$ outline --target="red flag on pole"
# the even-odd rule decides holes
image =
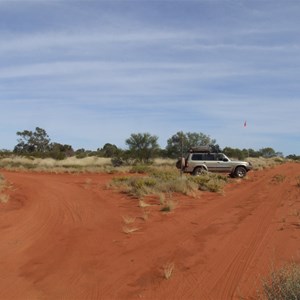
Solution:
[[[247,127],[247,121],[244,122],[244,127]]]

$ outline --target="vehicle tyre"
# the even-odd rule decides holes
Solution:
[[[202,175],[207,173],[207,170],[203,167],[196,167],[193,172],[193,175],[196,176]]]
[[[235,169],[234,174],[234,176],[237,178],[242,178],[246,176],[247,172],[247,171],[244,167],[240,166],[239,166]]]

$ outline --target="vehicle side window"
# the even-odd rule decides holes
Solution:
[[[203,154],[193,154],[192,156],[192,160],[203,160]]]
[[[213,154],[206,154],[206,156],[205,160],[207,160],[211,161],[215,160],[215,155]]]

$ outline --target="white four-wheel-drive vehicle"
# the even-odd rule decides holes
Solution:
[[[250,162],[242,161],[230,160],[225,154],[221,153],[212,153],[210,147],[206,146],[198,147],[191,148],[187,156],[179,158],[176,164],[177,168],[182,170],[185,173],[189,173],[193,175],[197,175],[202,174],[208,172],[224,172],[229,174],[233,177],[241,178],[245,177],[248,171],[252,169],[252,166]]]

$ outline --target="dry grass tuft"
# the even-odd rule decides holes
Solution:
[[[130,234],[134,232],[139,230],[139,228],[135,227],[123,226],[122,229],[124,233],[129,234]]]
[[[124,216],[122,217],[125,224],[133,224],[135,222],[136,218],[134,217],[128,216]]]
[[[152,205],[145,202],[145,201],[140,199],[139,202],[139,207],[144,208],[151,206]]]
[[[174,210],[178,205],[178,201],[176,201],[173,199],[172,198],[172,194],[169,194],[169,195],[168,199],[166,199],[164,194],[161,194],[160,201],[160,205],[161,203],[162,207],[160,211],[166,212],[170,212]]]
[[[9,196],[5,194],[0,194],[0,203],[7,203],[9,200]]]
[[[150,211],[144,210],[143,209],[143,214],[141,218],[145,221],[147,221],[149,219]]]
[[[164,158],[156,158],[155,160],[154,158],[153,166],[165,167],[169,167],[174,168],[175,165],[177,160],[176,159]]]
[[[250,157],[245,160],[249,161],[253,165],[253,169],[256,170],[262,170],[267,168],[271,168],[277,165],[278,165],[282,164],[286,162],[286,159],[278,157],[268,158],[258,157],[260,158],[254,158]]]
[[[23,157],[17,156],[15,157],[9,157],[0,159],[0,167],[13,170],[16,169],[49,172],[68,172],[72,173],[77,172],[111,172],[113,169],[110,158],[96,157],[88,157],[80,159],[75,157],[70,157],[63,160],[56,160],[51,158],[47,158],[43,159],[41,158]]]
[[[168,263],[163,266],[163,274],[165,279],[168,280],[170,279],[173,273],[175,266],[175,264],[171,262],[172,263]]]

